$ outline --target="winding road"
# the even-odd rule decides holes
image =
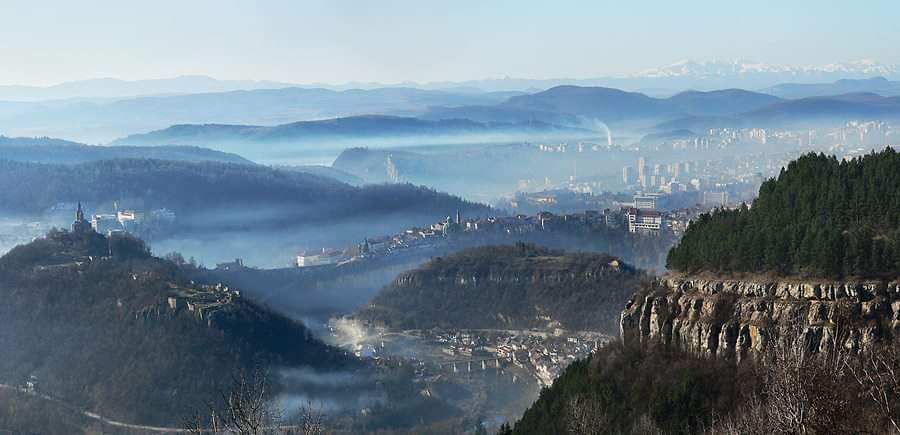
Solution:
[[[158,433],[185,433],[190,432],[186,429],[143,425],[135,424],[119,421],[105,417],[99,414],[91,412],[81,409],[58,398],[45,394],[37,392],[30,392],[21,387],[0,383],[0,390],[4,390],[39,398],[53,403],[72,411],[80,414],[92,420],[114,427]]]

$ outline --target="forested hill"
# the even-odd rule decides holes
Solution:
[[[590,434],[670,434],[773,433],[754,426],[751,431],[709,431],[710,420],[752,406],[741,400],[757,390],[753,373],[742,366],[736,368],[732,361],[712,358],[699,357],[675,350],[623,346],[620,341],[614,341],[601,347],[585,359],[571,363],[550,387],[542,390],[539,397],[513,426],[500,431],[498,435]]]
[[[342,352],[313,339],[304,326],[244,299],[236,290],[191,282],[174,262],[150,256],[140,240],[121,235],[110,239],[95,233],[83,234],[55,231],[29,244],[16,247],[0,259],[0,318],[3,326],[0,330],[0,383],[22,385],[32,375],[38,379],[38,390],[70,404],[118,420],[143,424],[180,425],[187,413],[204,408],[206,402],[217,399],[219,390],[227,387],[238,370],[259,367],[306,367],[337,370],[357,364]]]
[[[802,274],[832,278],[855,277],[878,278],[896,278],[900,272],[900,155],[890,147],[882,151],[851,160],[841,160],[823,155],[808,154],[790,163],[777,178],[765,182],[752,206],[726,211],[721,210],[702,216],[693,222],[678,245],[670,251],[667,261],[669,269],[684,272],[776,272],[782,274]]]
[[[520,243],[515,245],[489,246],[468,249],[443,258],[436,258],[417,269],[398,276],[393,283],[385,287],[359,315],[364,320],[400,329],[450,328],[463,329],[499,328],[510,329],[556,327],[579,330],[594,330],[614,334],[617,330],[618,317],[622,307],[641,282],[641,272],[608,255],[589,253],[571,253]]]
[[[455,119],[429,120],[406,117],[375,115],[362,115],[339,118],[311,121],[303,121],[272,126],[209,124],[182,124],[143,134],[136,134],[114,141],[118,145],[142,145],[165,144],[196,145],[219,145],[227,143],[270,143],[287,141],[293,143],[311,142],[327,138],[338,139],[363,138],[361,139],[458,135],[469,134],[508,134],[514,132],[524,132],[533,134],[548,133],[561,133],[587,135],[589,131],[571,127],[562,127],[537,121],[516,123],[483,123],[459,118]]]
[[[93,161],[76,165],[51,165],[0,160],[0,185],[17,187],[0,190],[0,212],[15,213],[31,212],[38,213],[61,203],[69,204],[78,200],[94,206],[118,200],[126,204],[142,203],[145,209],[167,207],[180,217],[193,216],[198,228],[280,225],[293,225],[339,221],[346,217],[372,219],[405,213],[437,219],[448,215],[459,209],[468,215],[487,213],[488,207],[425,188],[406,184],[354,187],[329,178],[296,171],[278,170],[263,166],[208,162],[191,162],[137,159]],[[191,225],[186,219],[180,226]],[[244,211],[229,214],[225,211]]]
[[[309,201],[330,196],[349,196],[355,189],[327,178],[300,173],[277,171],[258,166],[207,162],[197,163],[143,159],[123,159],[98,161],[74,165],[57,165],[4,161],[0,160],[0,179],[3,185],[19,185],[20,189],[5,189],[0,192],[0,207],[8,211],[22,210],[41,211],[61,202],[68,203],[78,200],[90,204],[122,198],[137,197],[152,205],[177,209],[191,207],[215,207],[229,203],[260,203],[271,201],[292,199]]]
[[[190,146],[136,146],[132,147],[118,146],[104,146],[90,145],[53,138],[36,138],[0,136],[0,158],[10,160],[46,163],[59,163],[70,164],[119,158],[150,158],[164,160],[193,161],[193,162],[212,161],[235,163],[252,164],[252,162],[236,154],[227,153],[206,148]]]

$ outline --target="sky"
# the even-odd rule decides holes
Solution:
[[[164,0],[140,1],[0,0],[0,84],[45,85],[104,76],[131,80],[205,74],[222,79],[263,79],[302,83],[443,81],[509,77],[526,78],[586,78],[619,75],[670,64],[683,59],[703,60],[743,58],[778,65],[808,65],[867,59],[889,64],[900,64],[900,32],[896,25],[900,4],[897,0],[868,0],[858,4],[833,0],[749,1],[639,1],[554,1],[508,0],[398,1]]]

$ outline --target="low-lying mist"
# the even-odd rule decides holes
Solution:
[[[370,214],[364,209],[333,219],[316,219],[316,209],[306,209],[303,216],[292,224],[285,221],[284,216],[290,216],[293,208],[272,206],[264,209],[229,209],[187,217],[191,230],[181,230],[171,235],[161,234],[150,240],[151,250],[158,255],[179,251],[185,258],[193,257],[199,262],[209,267],[221,262],[232,261],[236,258],[242,258],[245,265],[268,268],[294,266],[297,254],[320,252],[324,248],[342,249],[355,247],[365,239],[394,234],[412,226],[426,226],[456,213],[455,209],[430,212],[418,212],[411,210]]]
[[[274,405],[285,412],[288,419],[295,412],[310,408],[328,415],[335,415],[348,412],[353,412],[379,405],[385,405],[389,399],[386,393],[377,388],[377,382],[372,373],[359,371],[353,372],[323,372],[305,368],[293,368],[277,370],[276,381],[280,388],[278,395],[274,398]]]
[[[469,133],[385,136],[379,135],[364,137],[353,135],[342,137],[305,138],[301,139],[259,142],[246,140],[232,141],[211,140],[188,143],[221,151],[235,153],[259,163],[273,165],[330,165],[344,149],[360,147],[375,149],[393,149],[439,147],[460,147],[493,144],[533,142],[558,142],[588,140],[606,142],[605,133],[601,134],[588,130],[575,134],[571,132],[536,132],[524,130],[481,134]]]

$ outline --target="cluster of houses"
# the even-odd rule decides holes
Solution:
[[[469,332],[461,331],[463,332],[441,332],[436,335],[433,340],[443,345],[442,352],[448,355],[457,355],[467,358],[476,355],[486,356],[490,355],[489,348],[489,342],[485,337],[479,336]]]
[[[592,352],[599,344],[598,339],[573,335],[546,335],[541,334],[487,333],[483,334],[476,331],[437,332],[431,339],[443,346],[442,350],[445,354],[468,359],[493,358],[497,361],[504,361],[520,367],[533,374],[542,386],[549,386],[568,364]]]
[[[450,217],[443,221],[431,224],[428,228],[410,228],[398,234],[371,239],[366,239],[355,247],[340,250],[338,249],[324,248],[320,251],[306,251],[297,255],[295,262],[296,267],[329,266],[337,266],[360,259],[385,254],[403,249],[417,248],[421,249],[434,248],[445,241],[453,233],[461,232],[463,227],[460,213],[458,211],[455,220]]]
[[[689,208],[663,212],[655,209],[655,204],[635,201],[638,206],[621,207],[615,210],[607,209],[603,211],[589,210],[580,213],[558,214],[543,212],[533,215],[502,216],[462,220],[458,213],[456,219],[450,218],[423,228],[413,227],[393,235],[365,240],[355,247],[340,250],[324,248],[320,251],[306,251],[297,256],[295,263],[297,267],[330,266],[340,265],[355,260],[413,249],[426,250],[435,249],[452,240],[467,237],[498,235],[515,236],[538,232],[547,232],[580,226],[608,228],[648,235],[657,235],[663,232],[679,233],[684,231],[692,218],[705,210],[700,208]]]
[[[413,227],[396,234],[365,240],[356,246],[341,250],[325,248],[321,250],[303,252],[295,258],[296,267],[333,266],[365,258],[401,252],[411,249],[433,250],[451,241],[474,237],[507,236],[525,235],[538,232],[549,232],[579,227],[600,228],[625,231],[638,234],[653,235],[669,232],[677,235],[683,233],[691,219],[708,209],[703,207],[684,208],[665,212],[658,210],[659,196],[649,195],[636,195],[633,202],[622,203],[618,209],[588,210],[580,213],[558,214],[543,212],[533,215],[500,216],[483,218],[463,219],[458,212],[455,219],[451,218],[421,228]]]
[[[565,367],[577,359],[585,356],[597,348],[598,341],[576,336],[560,337],[535,335],[528,334],[524,335],[511,335],[497,338],[496,354],[498,358],[506,358],[516,365],[532,372],[542,386],[549,386]]]

